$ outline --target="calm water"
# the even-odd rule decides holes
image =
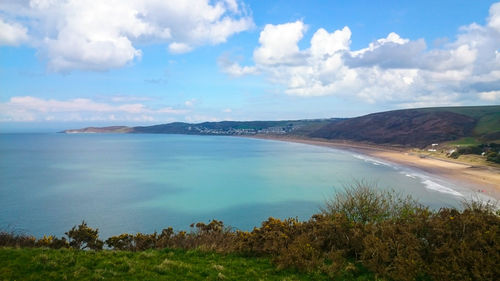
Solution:
[[[0,228],[27,232],[35,235],[54,234],[59,236],[84,219],[93,227],[99,227],[102,238],[121,233],[150,232],[169,226],[179,229],[188,229],[190,223],[217,218],[238,229],[251,229],[269,216],[309,218],[337,190],[354,179],[362,179],[377,182],[380,187],[391,188],[412,194],[422,202],[434,207],[454,205],[469,192],[466,188],[430,177],[424,173],[399,167],[362,156],[352,152],[292,143],[242,138],[214,136],[155,135],[121,135],[9,134],[0,134]]]

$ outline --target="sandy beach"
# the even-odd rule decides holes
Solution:
[[[483,193],[500,201],[500,169],[495,167],[486,166],[472,165],[449,160],[428,157],[424,157],[412,151],[408,148],[381,146],[368,144],[343,141],[331,141],[320,139],[310,139],[302,138],[261,135],[263,136],[252,136],[255,138],[301,143],[352,151],[372,157],[424,171],[429,174],[447,179],[456,182],[462,182],[474,189],[474,191]]]

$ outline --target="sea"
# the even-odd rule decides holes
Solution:
[[[190,230],[190,224],[218,219],[234,229],[251,230],[269,217],[307,220],[339,192],[356,181],[363,181],[382,189],[393,190],[404,195],[409,195],[432,208],[458,207],[463,200],[477,196],[471,188],[460,183],[433,176],[421,171],[365,156],[356,152],[302,144],[240,137],[152,134],[73,134],[40,133],[36,134],[0,134],[0,231],[9,231],[37,236],[52,235],[61,236],[73,226],[85,220],[92,228],[98,228],[101,238],[124,233],[152,233],[170,226],[177,230]]]

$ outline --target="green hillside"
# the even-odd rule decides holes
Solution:
[[[467,107],[449,107],[427,108],[421,110],[431,112],[442,111],[453,112],[459,114],[468,116],[474,118],[477,122],[473,130],[473,137],[479,138],[493,134],[497,133],[500,134],[500,106],[471,106]],[[485,139],[488,140],[498,141],[500,137],[496,139]]]
[[[311,133],[309,136],[318,138],[367,142],[381,144],[423,148],[434,143],[443,143],[447,142],[475,144],[486,143],[494,143],[500,141],[500,106],[470,106],[468,107],[450,107],[407,109],[376,113],[328,124]]]
[[[500,105],[496,105],[492,106],[466,106],[444,107],[438,107],[422,108],[419,110],[432,112],[439,111],[446,111],[469,116],[477,119],[478,118],[482,117],[482,116],[494,113],[498,113],[500,110]]]

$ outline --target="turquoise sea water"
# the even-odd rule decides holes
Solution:
[[[366,157],[353,152],[293,143],[245,138],[214,136],[103,134],[0,134],[0,229],[21,231],[36,235],[54,234],[59,236],[84,219],[93,227],[98,227],[102,237],[123,233],[152,232],[171,225],[176,229],[189,229],[190,223],[217,218],[236,228],[249,230],[270,216],[306,219],[319,210],[325,200],[355,179],[376,182],[380,188],[389,188],[411,194],[425,204],[435,207],[454,205],[470,192],[466,187],[428,176],[424,173]]]

